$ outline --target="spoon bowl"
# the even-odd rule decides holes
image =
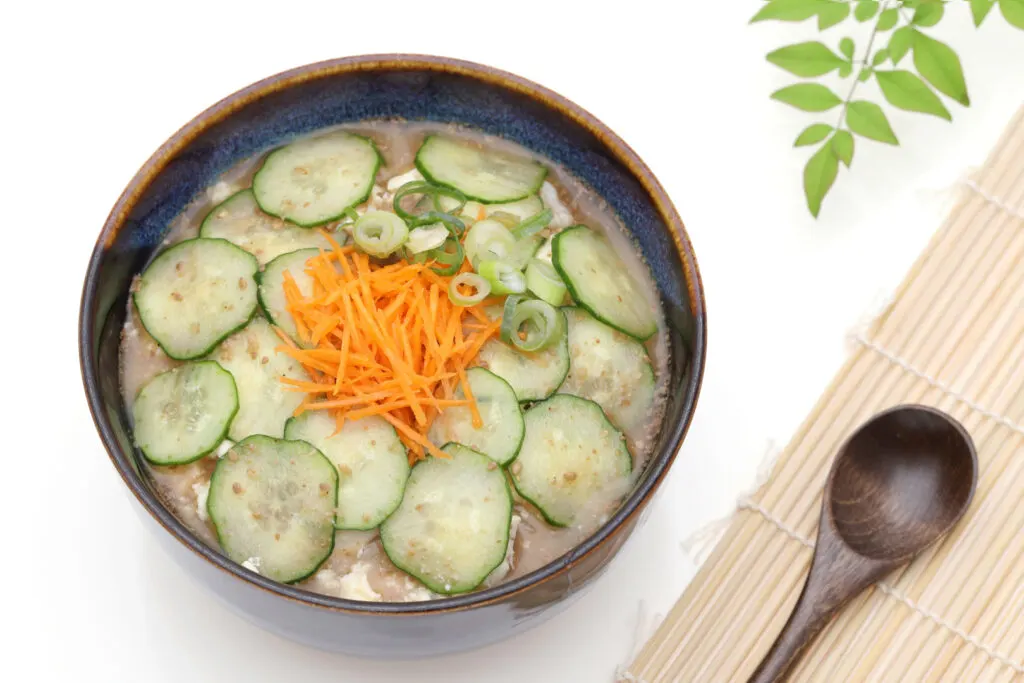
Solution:
[[[784,680],[801,654],[838,611],[856,595],[939,540],[958,522],[969,507],[977,482],[977,456],[970,435],[955,419],[936,409],[919,405],[902,405],[880,413],[861,426],[839,449],[825,486],[816,544],[808,578],[790,618],[748,683],[772,683]]]
[[[874,559],[896,561],[907,559],[933,543],[953,526],[962,516],[973,493],[975,483],[976,457],[970,438],[961,425],[939,411],[923,406],[903,406],[880,414],[863,425],[847,442],[838,454],[828,487],[830,491],[830,513],[837,532],[847,546],[859,554]]]

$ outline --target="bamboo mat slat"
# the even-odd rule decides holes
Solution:
[[[902,403],[924,403],[945,410],[961,421],[976,440],[980,465],[978,488],[969,513],[945,540],[853,601],[821,635],[791,675],[791,681],[827,683],[859,682],[882,683],[1024,681],[1024,112],[1022,108],[983,167],[964,185],[962,198],[905,279],[888,308],[863,332],[853,335],[854,351],[779,459],[769,480],[755,495],[740,501],[732,522],[706,563],[620,680],[641,683],[741,683],[749,677],[783,625],[803,586],[813,547],[823,485],[835,451],[856,426],[880,410]]]

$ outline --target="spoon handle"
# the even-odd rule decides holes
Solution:
[[[804,651],[840,608],[869,585],[878,580],[892,568],[893,564],[868,559],[853,552],[833,534],[830,524],[819,531],[817,546],[808,578],[791,615],[769,651],[747,683],[777,683],[785,680],[787,675]]]

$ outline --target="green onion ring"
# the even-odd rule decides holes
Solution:
[[[491,290],[490,283],[482,277],[474,273],[466,272],[458,275],[452,279],[449,285],[448,295],[451,302],[457,306],[464,307],[472,306],[477,304],[484,300],[489,294]],[[464,295],[460,293],[458,289],[460,285],[472,287],[475,292],[471,295]]]
[[[430,213],[451,215],[460,212],[467,202],[467,198],[460,192],[452,188],[437,186],[426,181],[412,181],[402,186],[397,190],[393,202],[394,211],[412,227],[438,221],[426,215]],[[423,195],[421,199],[428,198],[433,209],[422,213],[411,213],[402,206],[402,200],[414,195]],[[442,196],[453,199],[458,203],[444,208],[441,201]]]
[[[456,237],[452,236],[447,239],[443,245],[426,253],[428,259],[436,262],[440,267],[433,267],[432,271],[440,275],[446,276],[456,274],[465,259],[465,254],[462,245]]]
[[[567,287],[552,265],[538,259],[532,259],[527,266],[526,271],[527,288],[540,299],[554,306],[562,305],[567,292]]]
[[[501,330],[502,340],[525,352],[536,352],[548,347],[560,340],[566,333],[565,320],[558,310],[546,302],[536,299],[525,299],[517,296],[517,300],[511,303],[511,312],[509,301],[506,302]]]
[[[355,222],[353,229],[353,238],[357,246],[367,254],[380,258],[386,257],[399,249],[407,240],[409,231],[404,221],[393,213],[381,211],[368,211]]]
[[[484,219],[474,224],[465,237],[464,244],[467,256],[475,268],[484,260],[506,260],[515,246],[515,241],[510,232],[500,222],[489,219]]]
[[[490,283],[492,291],[496,294],[520,294],[526,291],[526,284],[525,277],[521,271],[505,261],[491,259],[480,262],[477,272]]]
[[[513,235],[518,241],[534,235],[546,228],[553,218],[553,213],[549,208],[526,219],[512,230]]]

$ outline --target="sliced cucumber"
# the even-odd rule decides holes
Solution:
[[[625,493],[632,467],[632,460],[623,436],[607,419],[599,406],[591,401],[570,395],[559,394],[530,408],[525,415],[526,434],[519,454],[510,469],[513,481],[521,496],[534,504],[551,524],[564,527],[572,524],[580,512],[588,508],[594,500],[610,493]]]
[[[486,203],[503,203],[521,200],[538,191],[547,173],[546,167],[531,159],[513,156],[506,153],[483,148],[478,144],[431,134],[425,139],[416,156],[416,166],[428,181],[455,188],[471,199]]]
[[[310,377],[296,360],[274,349],[284,344],[267,322],[261,318],[256,318],[245,328],[225,340],[211,357],[232,375],[238,390],[239,410],[231,424],[228,437],[235,442],[254,434],[259,434],[279,438],[283,436],[285,424],[303,399],[303,393],[286,390],[280,380],[281,376],[306,381]]]
[[[342,131],[330,133],[297,141],[271,152],[253,179],[254,197],[263,211],[304,227],[317,226],[340,218],[348,208],[362,203],[369,197],[380,163],[380,155],[373,143],[367,138]]]
[[[558,233],[553,239],[553,264],[565,282],[573,299],[600,320],[640,340],[645,340],[657,331],[657,318],[641,286],[628,272],[625,265],[605,238],[583,225],[577,225]]]
[[[381,541],[386,554],[396,566],[419,580],[435,593],[450,594],[467,592],[476,588],[505,558],[510,531],[512,500],[503,470],[487,457],[459,444],[448,444],[443,449],[451,459],[432,458],[422,461],[413,468],[401,506],[381,525]]]
[[[235,445],[217,464],[212,475],[207,503],[208,514],[215,528],[219,544],[229,558],[238,563],[258,567],[259,574],[284,583],[297,582],[313,574],[332,552],[335,538],[334,518],[338,487],[338,475],[332,463],[314,447],[304,441],[285,441],[260,435],[254,435]]]
[[[286,438],[306,441],[318,448],[336,467],[339,473],[339,498],[336,524],[339,529],[366,530],[375,528],[397,508],[402,499],[410,469],[406,450],[393,426],[382,418],[374,416],[356,420],[346,420],[341,430],[336,432],[335,419],[322,411],[308,411],[300,416],[289,420],[285,429]]]
[[[482,210],[484,219],[497,212],[506,213],[516,217],[520,222],[543,211],[545,207],[540,198],[535,193],[516,201],[497,204],[485,204],[475,201],[468,202],[463,208],[461,214],[474,220],[478,220]]]
[[[646,350],[642,344],[596,319],[581,308],[565,308],[565,313],[568,324],[568,343],[571,369],[558,392],[587,398],[597,403],[619,429],[631,434],[645,423],[654,402],[656,384],[653,370]]]
[[[298,227],[264,213],[256,202],[252,190],[247,188],[233,195],[212,209],[203,221],[199,233],[201,237],[225,239],[253,254],[262,266],[283,254],[306,248],[331,249],[331,245],[319,231]],[[343,240],[344,236],[339,234],[338,239]]]
[[[466,377],[475,400],[483,423],[480,428],[474,427],[470,408],[461,406],[446,408],[434,421],[429,432],[429,439],[438,446],[454,441],[485,455],[500,464],[505,464],[515,457],[523,437],[523,418],[516,394],[507,382],[495,374],[483,368],[478,367],[467,370]],[[465,397],[462,385],[457,390],[456,397],[460,399]]]
[[[255,279],[259,264],[252,255],[223,239],[195,238],[175,244],[160,254],[143,272],[133,299],[143,325],[169,357],[178,360],[188,360],[205,355],[224,338],[247,323],[256,309],[257,295]]]
[[[486,342],[478,355],[478,365],[489,370],[506,381],[511,386],[519,401],[533,401],[547,398],[557,391],[567,376],[570,366],[567,339],[564,335],[561,340],[547,348],[533,353],[522,352],[496,339]]]
[[[210,453],[222,442],[238,409],[238,398],[234,380],[230,374],[213,361],[198,361],[183,365],[157,375],[142,387],[132,407],[135,440],[146,459],[157,465],[173,465],[189,463]]]
[[[265,313],[272,323],[278,326],[293,339],[301,344],[306,344],[308,340],[300,339],[293,316],[287,309],[287,301],[284,289],[284,275],[286,271],[290,274],[303,297],[309,297],[313,294],[314,279],[306,271],[306,261],[320,253],[320,249],[310,248],[283,254],[267,264],[259,279],[259,301]]]

